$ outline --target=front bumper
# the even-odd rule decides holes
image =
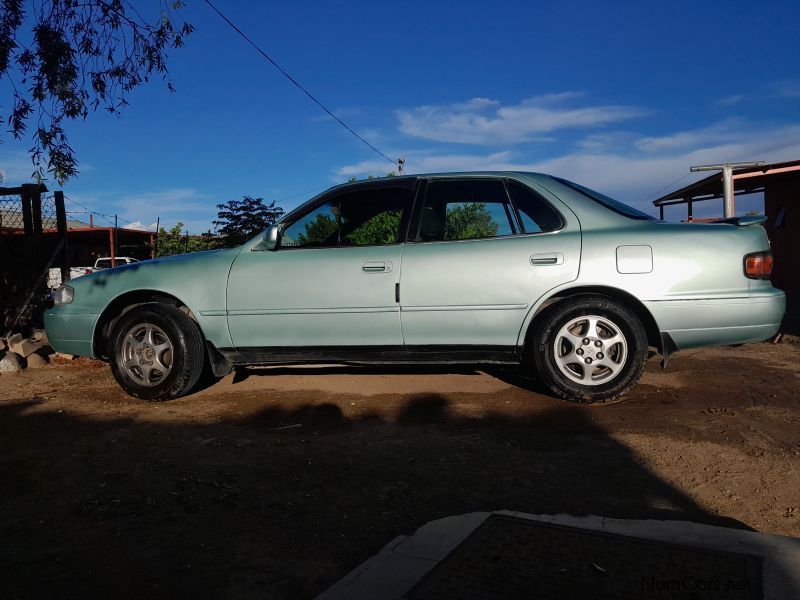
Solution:
[[[93,334],[96,323],[100,315],[93,313],[70,313],[59,307],[53,307],[44,313],[44,322],[49,342],[55,351],[82,356],[94,357],[93,340]]]
[[[677,300],[649,301],[643,302],[655,319],[662,333],[669,333],[679,350],[710,346],[739,344],[764,341],[777,333],[785,312],[786,302],[785,294],[778,289],[763,295],[735,298],[726,298],[695,300]]]

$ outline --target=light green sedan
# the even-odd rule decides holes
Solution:
[[[240,365],[315,363],[456,363],[517,365],[561,398],[579,401],[605,401],[619,396],[636,384],[652,346],[666,359],[679,349],[762,341],[777,332],[785,310],[785,296],[769,282],[772,263],[768,240],[758,217],[743,217],[721,224],[673,224],[660,221],[580,185],[548,175],[517,172],[482,172],[394,177],[336,186],[294,210],[253,240],[237,248],[134,263],[82,277],[59,288],[44,319],[51,344],[58,351],[108,360],[117,381],[130,394],[150,401],[174,398],[191,392],[206,369],[221,377]]]

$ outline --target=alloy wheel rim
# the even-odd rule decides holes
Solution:
[[[556,335],[553,347],[555,362],[561,373],[574,382],[587,386],[597,386],[608,382],[620,373],[626,362],[628,351],[626,338],[619,326],[608,318],[596,315],[587,315],[575,318],[566,323]]]
[[[125,335],[120,350],[120,363],[130,378],[140,385],[148,387],[153,387],[164,381],[172,370],[174,350],[173,345],[166,333],[159,327],[150,323],[140,323],[131,327]]]

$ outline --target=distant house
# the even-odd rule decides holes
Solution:
[[[63,275],[82,274],[82,270],[69,267],[87,267],[94,264],[98,257],[127,256],[139,259],[150,258],[155,246],[155,232],[110,227],[94,227],[91,217],[89,224],[73,219],[68,219],[64,209],[63,194],[57,192],[51,196],[42,195],[48,190],[42,185],[27,184],[14,188],[0,188],[0,326],[15,326],[39,321],[46,287],[59,284]],[[59,214],[62,225],[61,231],[58,226]]]
[[[96,259],[101,257],[128,256],[141,260],[151,258],[155,242],[155,232],[109,226],[95,227],[91,218],[89,224],[73,219],[67,219],[67,240],[69,248],[69,266],[73,267],[94,265]],[[24,228],[18,212],[5,210],[0,210],[0,230],[4,235],[6,240],[14,239],[8,235],[18,234],[22,239]],[[58,240],[55,218],[42,217],[42,240],[46,248],[55,247]]]

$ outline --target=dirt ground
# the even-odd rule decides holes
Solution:
[[[253,369],[237,373],[190,397],[157,405],[127,397],[115,384],[106,365],[84,360],[0,378],[0,598],[115,597],[309,598],[327,587],[399,534],[409,534],[429,520],[472,511],[507,509],[529,512],[688,520],[800,537],[800,345],[759,345],[679,353],[664,374],[653,357],[640,384],[619,403],[601,406],[571,405],[539,393],[535,383],[509,372],[463,369],[322,367]]]

